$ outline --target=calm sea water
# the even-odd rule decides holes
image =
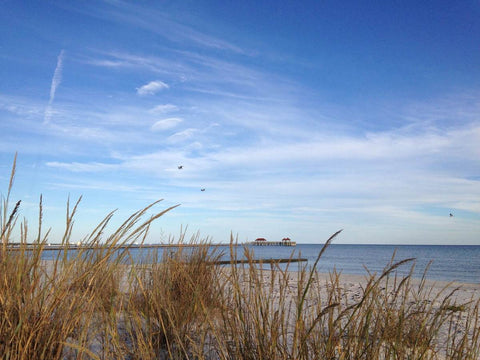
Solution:
[[[408,274],[413,264],[415,264],[414,277],[421,277],[426,267],[431,262],[427,275],[428,279],[450,281],[457,281],[471,283],[480,283],[480,246],[462,246],[414,245],[354,245],[332,244],[327,249],[318,263],[317,268],[320,272],[328,273],[335,269],[345,274],[353,274],[366,275],[368,270],[372,273],[380,273],[389,264],[395,252],[395,261],[411,258],[415,258],[414,262],[402,266],[396,271],[401,275]],[[308,263],[294,263],[289,265],[289,270],[296,271],[301,266],[312,267],[323,245],[319,244],[297,244],[297,247],[269,246],[247,246],[246,249],[254,252],[254,257],[258,259],[270,259],[289,258],[292,254],[294,258],[302,257],[307,259]],[[131,253],[134,259],[139,262],[145,259],[147,253],[152,256],[152,250],[131,249]],[[226,260],[230,259],[228,246],[217,246],[214,250],[224,254],[221,259]],[[244,247],[240,245],[237,249],[237,255],[239,259],[244,258]],[[54,252],[45,252],[44,258],[54,258]],[[164,251],[175,251],[175,248],[155,250],[160,253]]]
[[[351,245],[331,244],[321,258],[317,266],[319,272],[329,272],[335,269],[346,274],[358,274],[363,275],[367,274],[365,267],[371,272],[380,273],[389,263],[395,252],[395,260],[398,261],[409,258],[415,258],[414,262],[415,266],[413,277],[421,277],[426,267],[431,262],[427,275],[429,279],[475,283],[480,283],[480,246],[400,245]],[[251,246],[255,252],[255,256],[259,258],[280,258],[287,257],[292,253],[292,249],[287,247],[267,247]],[[323,245],[309,244],[297,244],[294,251],[296,257],[308,258],[308,265],[312,266]],[[399,268],[398,273],[407,275],[413,263],[409,263]]]
[[[427,266],[431,263],[427,273],[428,279],[436,280],[457,281],[471,283],[480,283],[480,246],[467,246],[417,245],[353,245],[331,244],[321,258],[317,266],[319,271],[327,273],[334,270],[347,274],[356,274],[363,275],[367,274],[366,268],[371,272],[381,273],[390,262],[395,252],[395,261],[411,258],[416,258],[413,262],[405,264],[396,271],[403,276],[408,274],[412,266],[415,265],[413,276],[418,278],[422,276]],[[296,258],[300,257],[305,258],[309,261],[304,266],[312,267],[323,246],[322,244],[297,244],[297,247],[269,246],[247,246],[249,250],[253,251],[255,258],[269,259],[288,258],[292,255]],[[229,259],[229,246],[219,246],[217,250],[224,253],[223,259]],[[243,247],[238,246],[237,251],[237,258],[243,258]],[[298,263],[288,265],[290,270],[298,270]]]

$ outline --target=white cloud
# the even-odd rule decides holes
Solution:
[[[162,11],[136,4],[128,4],[124,2],[111,3],[110,4],[116,7],[116,11],[108,11],[104,12],[100,9],[95,8],[94,16],[106,17],[109,21],[114,20],[123,24],[128,23],[132,24],[136,27],[142,28],[175,42],[182,43],[186,42],[198,46],[232,52],[242,54],[249,54],[244,49],[226,40],[207,33],[198,31],[195,27],[180,23],[172,19],[169,15]]]
[[[198,129],[189,128],[180,132],[178,132],[172,135],[168,138],[168,142],[171,143],[177,143],[185,141],[193,137],[198,131]]]
[[[161,131],[173,128],[183,121],[181,118],[168,118],[166,119],[160,120],[154,123],[151,128],[154,131]]]
[[[151,109],[149,112],[157,114],[161,114],[173,112],[178,111],[178,107],[176,105],[170,104],[161,104],[163,105],[158,105]]]
[[[108,67],[112,68],[125,67],[130,64],[127,64],[123,61],[119,60],[99,59],[90,59],[85,61],[91,65],[103,67]]]
[[[157,81],[152,81],[147,84],[142,86],[139,88],[137,88],[137,94],[141,96],[149,95],[153,95],[160,91],[164,89],[168,89],[169,85],[159,80],[155,80]]]
[[[427,131],[415,134],[404,134],[396,131],[367,134],[363,136],[351,136],[333,135],[328,137],[312,134],[310,139],[298,139],[285,142],[272,141],[255,144],[247,146],[223,148],[222,152],[211,155],[218,161],[237,166],[252,164],[263,166],[273,163],[287,165],[289,168],[293,164],[302,164],[333,161],[375,161],[388,163],[394,161],[412,161],[412,163],[429,162],[437,163],[444,162],[449,159],[454,160],[461,158],[465,161],[474,161],[480,152],[480,127],[475,124],[462,129],[439,131]]]
[[[52,106],[53,102],[55,98],[56,91],[61,82],[62,78],[63,62],[64,54],[64,50],[62,49],[57,59],[57,63],[51,83],[49,102],[45,110],[44,119],[44,123],[48,123],[50,120],[53,113]]]
[[[44,115],[44,124],[48,124],[50,121],[52,117],[55,113],[55,111],[52,106],[51,104],[48,104],[45,110]]]
[[[192,70],[190,67],[178,61],[170,60],[164,57],[154,56],[145,56],[115,51],[111,52],[97,50],[94,52],[103,58],[96,58],[86,57],[80,60],[85,63],[94,66],[105,67],[110,68],[139,69],[167,76],[177,76],[178,73],[191,72]]]
[[[26,99],[19,97],[7,96],[0,93],[0,110],[8,112],[12,114],[24,117],[30,117],[43,116],[45,111],[43,104],[37,102],[31,99]]]
[[[119,165],[112,164],[108,164],[95,162],[89,163],[83,163],[75,162],[67,163],[52,161],[54,162],[47,162],[46,164],[48,167],[59,168],[67,170],[73,172],[96,172],[117,169]]]
[[[81,189],[96,190],[118,192],[133,192],[140,193],[148,191],[152,191],[152,189],[144,186],[134,185],[130,184],[114,183],[112,181],[86,180],[67,182],[66,183],[54,182],[49,184],[55,188],[72,189],[76,190]]]
[[[64,50],[61,50],[61,51],[57,59],[57,63],[52,80],[50,94],[50,102],[52,102],[55,96],[55,94],[57,87],[61,84],[63,66]]]

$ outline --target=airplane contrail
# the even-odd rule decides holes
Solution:
[[[57,59],[57,63],[52,80],[51,84],[49,101],[44,114],[44,125],[50,121],[52,114],[52,106],[55,96],[56,91],[61,82],[62,78],[63,63],[64,55],[64,50],[62,49]]]

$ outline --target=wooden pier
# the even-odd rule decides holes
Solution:
[[[249,242],[250,245],[259,246],[296,246],[296,242],[291,242],[293,241],[288,242],[282,241],[266,241],[258,242],[260,241]]]
[[[290,240],[292,239],[285,237],[287,238],[284,238],[280,241],[268,241],[264,238],[257,238],[255,241],[248,243],[249,245],[260,246],[296,246],[296,242],[292,241]]]

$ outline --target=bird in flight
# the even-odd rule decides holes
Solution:
[[[178,168],[179,169],[183,169],[183,165],[179,165]]]
[[[455,216],[451,213],[448,215],[451,217]]]
[[[205,190],[205,188],[202,188],[201,191],[204,192]]]

